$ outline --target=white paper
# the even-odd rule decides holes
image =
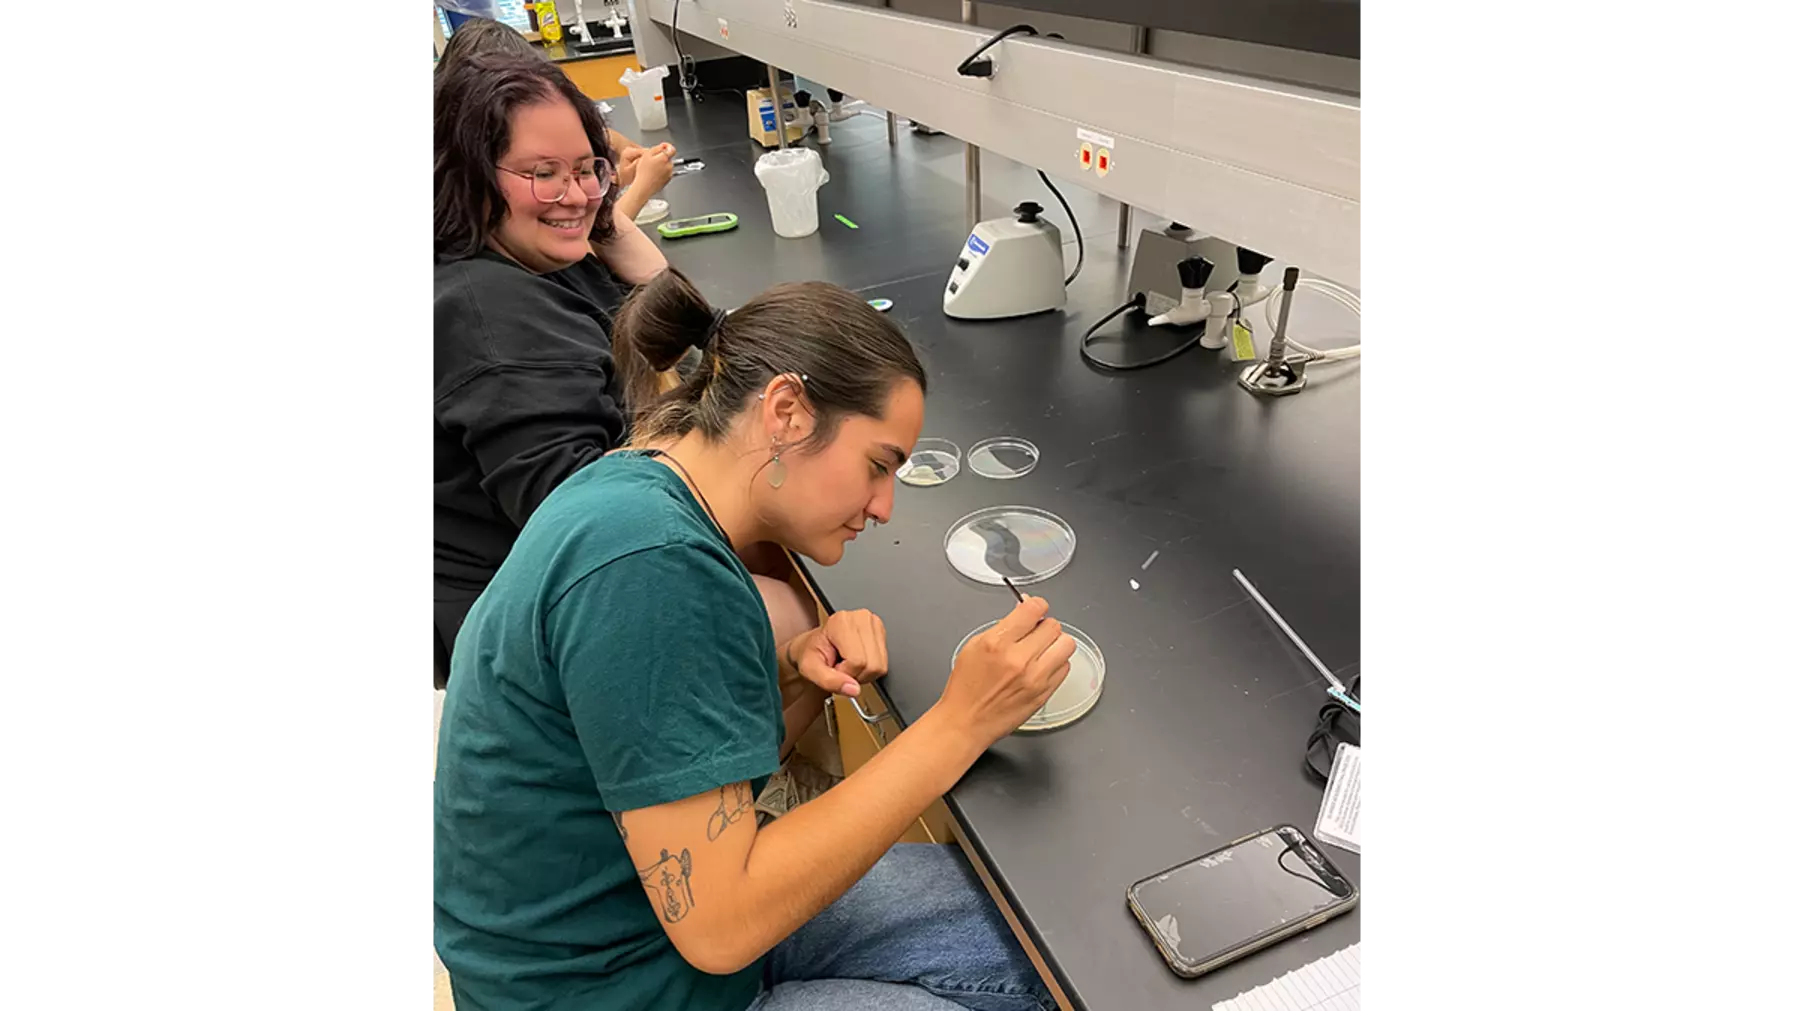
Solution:
[[[1116,146],[1115,140],[1110,136],[1097,133],[1080,126],[1075,132],[1080,141],[1088,142],[1099,147],[1105,147],[1113,150]]]
[[[1354,944],[1234,998],[1212,1004],[1213,1011],[1358,1011],[1359,974],[1358,945]]]
[[[1322,841],[1361,854],[1358,820],[1360,808],[1359,788],[1360,748],[1342,742],[1335,756],[1315,828],[1315,835]]]

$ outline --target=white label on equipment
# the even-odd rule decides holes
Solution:
[[[717,21],[718,30],[721,38],[726,40],[730,37],[728,24],[726,20],[719,17]]]
[[[1322,841],[1357,853],[1361,852],[1358,825],[1360,806],[1359,788],[1360,748],[1342,742],[1338,749],[1328,779],[1314,833]]]
[[[1116,146],[1114,138],[1080,127],[1076,132],[1079,140],[1100,147],[1105,147],[1113,150]]]

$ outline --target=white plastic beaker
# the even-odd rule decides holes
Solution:
[[[618,80],[628,91],[640,130],[661,130],[666,128],[668,121],[663,91],[663,82],[668,74],[667,67],[661,66],[638,71],[630,67]]]
[[[766,153],[755,164],[755,175],[766,190],[773,228],[778,236],[791,238],[804,237],[817,231],[819,224],[817,190],[830,179],[816,151],[809,148],[794,147]]]

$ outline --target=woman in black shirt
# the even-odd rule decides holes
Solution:
[[[551,63],[532,56],[484,52],[463,57],[438,76],[435,98],[435,561],[434,572],[437,681],[442,684],[460,626],[536,507],[563,479],[625,441],[626,415],[607,334],[627,292],[667,266],[658,249],[628,218],[611,214],[616,200],[606,129],[595,106]],[[765,577],[760,582],[776,630],[792,635],[815,622],[790,586]]]
[[[616,172],[616,182],[627,188],[616,204],[618,218],[634,219],[654,194],[662,189],[672,177],[676,150],[672,144],[663,142],[647,148],[606,125],[606,137],[613,152],[610,160]],[[464,57],[477,54],[510,53],[547,59],[547,54],[509,25],[485,18],[471,17],[456,28],[438,58],[436,69],[438,76],[447,73]],[[597,250],[602,260],[606,251]]]

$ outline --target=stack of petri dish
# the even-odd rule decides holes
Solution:
[[[1066,520],[1042,508],[1024,505],[997,505],[978,509],[953,523],[944,537],[944,549],[951,567],[967,578],[986,585],[1001,586],[1007,581],[1020,587],[1045,581],[1060,572],[1071,562],[1077,543],[1076,533]],[[1093,710],[1102,692],[1107,668],[1101,651],[1093,639],[1080,629],[1061,624],[1076,645],[1068,677],[1046,702],[1018,731],[1045,731],[1067,726]],[[964,454],[964,461],[974,473],[992,480],[1013,480],[1034,471],[1041,455],[1032,441],[1008,435],[982,439]],[[944,438],[919,439],[909,461],[900,468],[897,477],[908,485],[923,487],[941,485],[960,472],[962,459],[958,445]],[[954,651],[955,662],[968,641],[995,625],[994,620],[969,633]]]

